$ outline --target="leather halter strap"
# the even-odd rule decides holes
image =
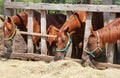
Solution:
[[[90,55],[95,58],[95,55],[94,54],[97,49],[101,51],[103,50],[100,48],[100,39],[98,31],[96,31],[98,39],[97,43],[97,47],[93,50],[92,51],[84,50],[84,52]]]

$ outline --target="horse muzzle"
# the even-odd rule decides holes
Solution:
[[[57,52],[55,54],[54,60],[57,61],[65,58],[65,53]]]

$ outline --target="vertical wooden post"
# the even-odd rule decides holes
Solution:
[[[109,63],[113,63],[114,59],[114,45],[112,44],[107,43],[106,46],[106,52],[107,62]],[[104,27],[108,22],[113,21],[111,20],[115,18],[115,15],[113,14],[108,13],[104,12]],[[115,0],[103,0],[103,4],[106,4],[104,5],[109,4],[113,4],[113,1]]]
[[[12,14],[11,10],[6,8],[4,8],[4,14],[7,18],[7,16],[11,16]],[[11,0],[4,0],[4,2],[8,1],[6,2],[11,2]]]
[[[117,50],[118,58],[117,56],[118,61],[117,61],[119,65],[120,63],[120,40],[118,40],[116,46],[117,44]]]
[[[46,34],[46,11],[45,10],[41,10],[41,34]],[[41,37],[41,54],[47,54],[47,49],[46,38],[45,37]]]
[[[88,12],[87,15],[86,22],[85,31],[84,40],[83,51],[85,49],[88,39],[88,38],[90,34],[90,26],[92,25],[91,22],[92,17],[92,13]],[[83,57],[82,57],[83,59],[85,58]]]
[[[67,18],[69,18],[69,16],[73,13],[70,11],[66,11],[67,16],[66,14]]]
[[[14,9],[10,9],[4,8],[4,14],[7,18],[7,16],[12,16],[14,13]],[[10,2],[15,0],[4,0],[4,2],[6,1]]]
[[[13,15],[13,12],[14,10],[13,9],[7,9],[7,8],[4,8],[4,15],[5,15],[5,17],[12,16]],[[12,49],[12,52],[14,52],[14,48],[16,48],[14,47],[14,41],[13,41],[13,46],[10,47]],[[12,0],[4,0],[5,3],[6,1],[11,2]],[[5,50],[7,50],[5,49]],[[6,52],[6,51],[5,52]]]
[[[28,33],[32,33],[33,31],[33,10],[28,10]],[[28,35],[28,53],[33,53],[34,52],[33,49],[33,45],[32,36],[30,35]]]
[[[72,52],[72,41],[69,47],[68,52],[66,55],[66,56],[71,58]],[[66,11],[67,15],[67,17],[68,19],[71,14],[71,11]],[[66,18],[66,20],[67,20],[67,19]]]

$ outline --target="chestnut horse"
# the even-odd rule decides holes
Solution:
[[[55,42],[55,37],[48,37],[47,40],[47,44],[48,52],[47,50],[48,55],[50,55],[54,56],[54,52]],[[52,25],[50,25],[47,30],[47,34],[50,35],[56,35],[57,36],[59,31],[58,27],[57,29],[56,26]]]
[[[16,29],[18,28],[22,31],[27,31],[28,25],[27,27],[28,19],[28,13],[26,12],[21,12],[21,13],[14,15],[10,17],[7,17],[7,18],[3,20],[3,24],[2,28],[3,26],[4,38],[4,44],[7,49],[7,52],[11,53],[12,51],[12,42],[16,33]],[[53,25],[58,26],[64,23],[66,19],[66,16],[62,14],[47,14],[47,29],[49,25]],[[34,12],[33,15],[34,13],[33,24],[33,32],[40,33],[40,13],[36,11],[32,11]],[[36,45],[40,38],[41,37],[36,36],[32,36],[33,40],[33,44]],[[26,43],[27,43],[27,35],[22,35]],[[60,28],[59,26],[58,28]]]
[[[82,51],[79,51],[81,50],[77,47],[79,47],[79,44],[82,40],[83,42],[84,32],[86,17],[86,12],[82,11],[77,11],[72,14],[70,16],[63,25],[60,29],[58,34],[55,40],[56,47],[55,54],[55,60],[63,59],[67,52],[70,44],[72,42],[74,46],[72,50],[74,50],[71,52],[75,53],[75,57],[76,55],[79,59],[81,57]]]
[[[102,50],[103,46],[107,43],[114,43],[118,41],[116,40],[120,40],[120,18],[117,18],[115,19],[104,27],[104,28],[99,29],[96,31],[91,31],[91,33],[88,39],[88,41],[83,54],[82,56],[84,60],[88,59],[89,58],[84,58],[89,55],[91,57],[89,59],[95,58],[99,53],[100,55],[100,53]]]

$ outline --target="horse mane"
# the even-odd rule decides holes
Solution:
[[[20,19],[21,24],[20,22],[21,26],[18,27],[21,29],[23,29],[23,27],[25,27],[25,25],[20,15],[18,14],[15,15]],[[25,30],[23,31],[27,31],[27,29],[24,29]]]
[[[106,42],[110,43],[114,43],[118,40],[120,39],[120,18],[117,18],[111,22],[104,27],[98,30],[100,37],[101,38],[103,43],[105,44]]]

